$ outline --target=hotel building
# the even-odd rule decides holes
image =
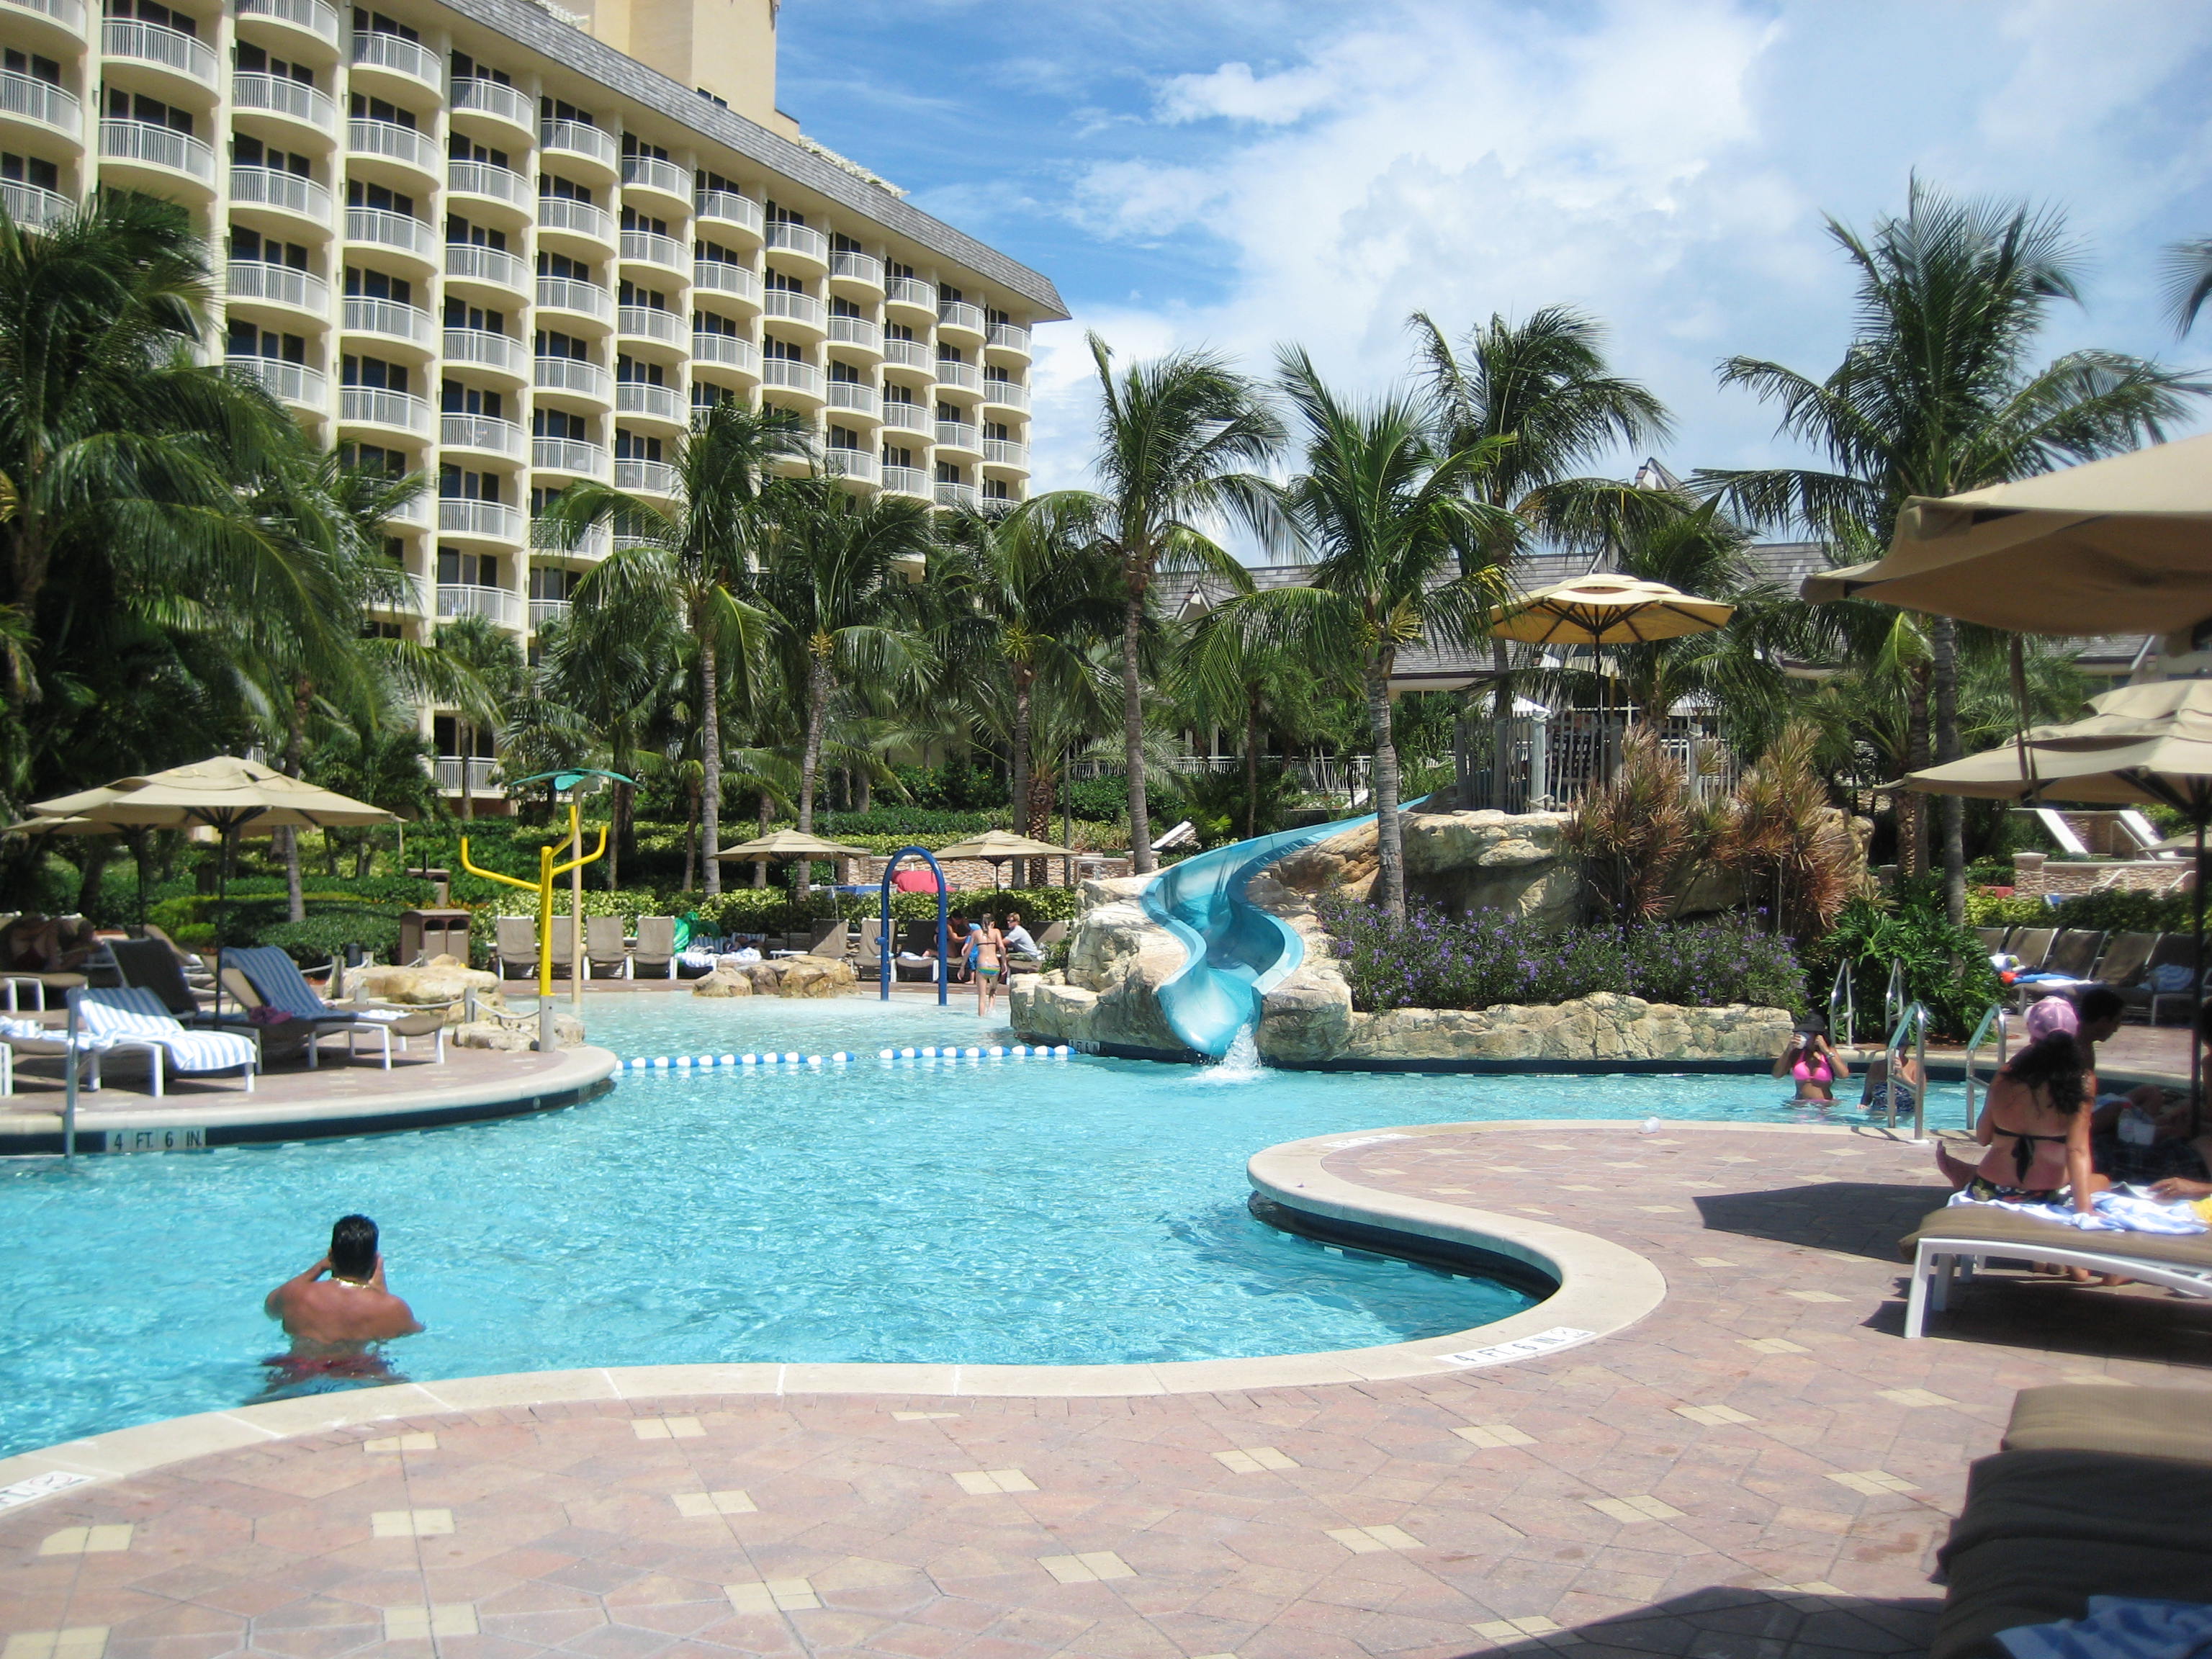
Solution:
[[[566,611],[575,581],[607,546],[556,552],[534,545],[533,514],[572,480],[599,479],[649,497],[672,489],[672,453],[696,406],[733,398],[796,410],[817,434],[821,466],[858,490],[898,492],[948,507],[1025,495],[1031,325],[1066,316],[1052,282],[906,204],[900,190],[808,140],[775,106],[775,0],[600,0],[588,15],[528,0],[382,0],[349,9],[318,0],[110,0],[95,17],[81,0],[0,0],[0,196],[18,222],[38,225],[104,184],[181,202],[220,251],[228,363],[259,378],[317,436],[396,471],[428,471],[438,485],[392,527],[391,550],[413,580],[415,599],[380,624],[409,634],[477,614],[524,639]],[[436,720],[441,785],[488,794],[489,757],[455,755],[453,721]]]

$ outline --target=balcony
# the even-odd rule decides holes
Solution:
[[[404,616],[421,617],[428,607],[426,586],[421,578],[402,570],[393,570],[381,589],[372,593],[366,602],[370,609],[382,612]]]
[[[762,295],[763,313],[768,318],[793,324],[818,335],[824,331],[825,311],[822,301],[809,295],[770,287]]]
[[[687,272],[691,263],[690,251],[674,238],[652,232],[624,228],[620,234],[620,252],[623,261],[647,264],[676,272]]]
[[[848,411],[872,419],[877,417],[879,400],[877,390],[871,385],[839,380],[830,380],[825,383],[826,404],[830,409]]]
[[[981,508],[981,498],[975,487],[968,483],[939,481],[933,484],[933,494],[936,505],[942,508],[975,511]]]
[[[710,190],[699,191],[695,198],[695,211],[703,230],[710,227],[734,227],[759,240],[763,228],[762,210],[758,204],[734,191]]]
[[[341,390],[340,420],[345,425],[374,426],[416,436],[428,436],[432,429],[432,412],[428,403],[420,397],[379,387],[346,386]]]
[[[13,181],[0,180],[0,203],[19,227],[37,230],[69,215],[74,205],[60,193]]]
[[[607,451],[604,446],[580,439],[538,436],[532,438],[531,448],[532,465],[538,471],[565,473],[576,477],[604,481],[607,478]]]
[[[809,264],[826,272],[830,251],[827,237],[820,231],[806,226],[771,220],[764,228],[764,242],[770,252],[787,255],[793,260]]]
[[[691,207],[694,193],[691,172],[665,159],[634,155],[623,156],[620,176],[624,188],[649,191],[675,202],[685,209]]]
[[[946,300],[940,301],[938,314],[939,330],[961,332],[975,336],[981,341],[988,333],[982,307],[964,301]]]
[[[614,240],[615,220],[603,207],[562,196],[542,194],[538,197],[537,222],[541,230],[587,240],[599,245],[611,246]]]
[[[531,548],[559,554],[562,556],[595,560],[605,558],[611,546],[610,528],[605,521],[592,524],[578,532],[571,529],[558,530],[542,518],[531,522]]]
[[[0,114],[32,121],[76,140],[82,132],[82,110],[78,100],[69,91],[26,73],[14,70],[0,70]]]
[[[760,277],[748,268],[725,260],[695,260],[693,266],[694,287],[699,291],[730,296],[757,308],[760,304],[762,290]]]
[[[385,516],[385,522],[427,530],[431,524],[430,495],[418,493],[391,507]]]
[[[881,419],[884,427],[919,434],[926,441],[933,440],[935,429],[933,410],[930,405],[906,401],[886,401],[882,405]]]
[[[923,468],[884,465],[880,467],[880,482],[885,491],[929,499],[931,493],[929,481]]]
[[[328,289],[323,280],[305,270],[259,260],[243,259],[232,262],[227,269],[226,292],[232,301],[257,301],[310,313],[319,322],[328,316]]]
[[[854,250],[834,250],[830,255],[830,275],[833,280],[856,284],[880,291],[884,286],[884,264],[880,259]]]
[[[500,766],[497,759],[487,757],[438,757],[434,767],[436,787],[441,794],[458,795],[465,793],[472,797],[502,798],[504,792],[493,781]],[[442,608],[446,593],[481,591],[492,593],[497,590],[464,590],[439,587],[441,609],[438,614],[441,618],[477,613],[468,610],[447,611]]]
[[[432,354],[439,342],[440,327],[432,314],[423,308],[374,297],[347,296],[343,301],[343,326],[347,332],[372,334],[388,341],[400,341]]]
[[[1031,335],[1028,326],[1009,323],[993,324],[987,337],[986,344],[992,349],[1017,354],[1027,358],[1031,353]]]
[[[414,217],[386,210],[348,206],[345,215],[345,237],[350,242],[371,244],[406,254],[434,268],[438,259],[439,240],[431,226]]]
[[[885,284],[886,303],[925,313],[933,323],[938,312],[939,298],[935,285],[911,276],[893,276]]]
[[[441,417],[441,447],[465,449],[518,461],[525,458],[530,444],[520,424],[506,419],[465,413],[446,412]]]
[[[1026,384],[987,375],[981,381],[986,404],[1018,410],[1027,410],[1030,407],[1030,388]]]
[[[79,0],[0,0],[11,11],[27,14],[28,17],[58,27],[80,43],[84,40],[85,13]]]
[[[540,143],[546,161],[584,161],[611,183],[617,175],[617,147],[614,136],[599,128],[572,119],[542,120],[539,129]]]
[[[447,279],[490,286],[516,295],[527,295],[532,290],[528,269],[522,259],[506,251],[471,243],[452,242],[446,245],[445,268]]]
[[[453,79],[448,96],[451,113],[484,116],[534,137],[538,125],[535,101],[511,86],[475,76]]]
[[[248,356],[234,356],[225,358],[226,367],[234,373],[258,381],[270,394],[289,405],[322,413],[326,404],[326,380],[321,372],[301,364],[278,359]]]
[[[653,307],[624,306],[618,310],[617,332],[625,338],[647,340],[679,349],[689,331],[685,319],[677,312]]]
[[[349,58],[356,76],[385,74],[400,76],[442,94],[445,78],[440,57],[422,44],[394,33],[378,31],[362,31],[353,34]]]
[[[335,133],[336,112],[332,100],[319,89],[285,76],[254,72],[240,72],[233,76],[232,94],[234,111],[239,113],[259,113],[276,116],[305,125],[326,136]]]
[[[406,170],[412,178],[434,184],[445,176],[444,161],[439,147],[428,135],[395,122],[373,119],[352,119],[348,122],[348,149],[350,158],[387,162]]]
[[[872,484],[879,482],[882,470],[878,457],[861,450],[832,447],[822,452],[823,471],[829,476]]]
[[[982,441],[982,455],[985,465],[1017,469],[1026,470],[1028,464],[1027,443],[1019,441],[987,438]]]
[[[528,602],[529,624],[533,632],[558,625],[567,618],[571,608],[570,600],[532,597]]]
[[[305,219],[327,231],[331,217],[331,198],[325,187],[311,179],[295,173],[254,167],[234,167],[230,177],[230,199],[233,209],[258,207],[277,210]]]
[[[686,424],[689,418],[677,387],[640,381],[618,380],[615,386],[617,413],[637,416],[680,426]]]
[[[134,120],[102,120],[100,125],[100,159],[134,170],[143,168],[189,179],[211,191],[217,173],[215,151],[200,139],[165,128]]]
[[[599,284],[571,278],[541,276],[536,281],[536,303],[542,308],[556,309],[594,319],[603,324],[611,320],[614,309],[612,297],[609,290]]]
[[[757,350],[751,341],[742,337],[695,330],[692,336],[691,352],[694,366],[728,368],[757,377]]]
[[[449,328],[444,331],[443,350],[448,363],[495,372],[521,384],[531,380],[530,344],[522,339],[484,330]]]
[[[939,385],[969,391],[980,391],[983,383],[981,371],[976,365],[962,361],[941,357],[936,362],[936,378]]]
[[[870,319],[833,314],[828,319],[828,338],[834,344],[854,348],[870,356],[879,356],[884,353],[881,326]]]
[[[888,337],[884,342],[883,350],[886,364],[896,368],[918,370],[934,380],[935,359],[930,347],[921,341]]]
[[[672,497],[678,491],[678,478],[675,468],[668,463],[642,459],[617,458],[612,465],[615,488],[636,493]]]
[[[336,46],[339,38],[339,18],[336,8],[323,0],[236,0],[235,10],[240,19],[252,19],[278,23],[310,33],[328,45]]]
[[[606,369],[587,360],[564,356],[538,356],[535,359],[534,385],[538,391],[562,393],[591,399],[605,405],[609,400],[609,374]]]
[[[529,179],[514,169],[484,162],[453,161],[447,165],[447,186],[451,192],[490,201],[528,216],[532,213],[532,197]]]
[[[524,612],[521,598],[508,590],[483,586],[441,583],[435,588],[436,615],[441,621],[471,616],[482,617],[500,626],[519,629],[523,626]],[[482,766],[487,774],[496,763],[487,760],[471,762],[471,768]],[[452,787],[459,787],[458,764],[456,761],[456,775]],[[442,786],[446,760],[440,760]]]
[[[763,387],[787,391],[816,399],[821,398],[823,380],[820,368],[810,363],[781,357],[767,357],[762,362],[761,377]]]
[[[520,507],[503,502],[471,498],[441,496],[438,501],[438,527],[441,534],[520,545],[526,532],[526,517]]]
[[[934,422],[934,441],[940,447],[955,447],[981,455],[979,428],[970,422],[940,420]]]
[[[102,46],[106,58],[155,70],[212,91],[219,89],[219,59],[212,48],[196,37],[165,25],[122,18],[107,18],[103,21]]]

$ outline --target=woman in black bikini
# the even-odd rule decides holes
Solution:
[[[1992,1079],[1975,1139],[1989,1149],[1966,1189],[1975,1200],[2045,1203],[2069,1198],[2076,1212],[2091,1212],[2095,1192],[2110,1183],[2092,1170],[2090,1078],[2078,1042],[2070,1032],[2053,1031],[2020,1053]]]

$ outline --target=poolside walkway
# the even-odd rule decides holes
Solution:
[[[1426,1656],[1489,1651],[1761,1659],[1924,1652],[1937,1597],[1928,1577],[1972,1458],[1993,1449],[2015,1389],[2055,1380],[2212,1387],[2212,1307],[2140,1290],[2102,1291],[1998,1273],[1966,1289],[1927,1341],[1903,1342],[1894,1239],[1942,1197],[1920,1150],[1860,1130],[1668,1126],[1480,1127],[1368,1143],[1330,1155],[1330,1172],[1379,1190],[1527,1214],[1601,1235],[1650,1257],[1669,1282],[1666,1303],[1628,1331],[1541,1359],[1407,1382],[1117,1398],[726,1395],[532,1407],[520,1378],[511,1405],[278,1438],[49,1498],[0,1517],[0,1624],[17,1659],[209,1659],[226,1654],[896,1655],[957,1659]]]

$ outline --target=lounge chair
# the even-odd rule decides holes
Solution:
[[[585,917],[586,967],[586,975],[626,978],[631,974],[631,963],[621,916],[593,915]]]
[[[1990,1206],[1948,1206],[1928,1215],[1916,1231],[1900,1242],[1900,1254],[1912,1264],[1904,1334],[1910,1340],[1923,1336],[1928,1310],[1942,1311],[1954,1278],[1994,1259],[2081,1267],[2158,1285],[2186,1295],[2212,1297],[2212,1235],[2172,1236],[2128,1231],[2089,1231]]]
[[[804,954],[842,958],[847,952],[847,923],[841,916],[817,921],[811,924],[800,947]]]
[[[2045,959],[2043,971],[2077,981],[2087,981],[2097,960],[2100,946],[2106,935],[2101,931],[2090,929],[2066,929],[2058,933]]]
[[[2193,966],[2195,946],[2191,933],[2171,933],[2161,935],[2133,984],[2117,986],[2129,1013],[2143,1013],[2154,1026],[2159,1023],[2163,1004],[2179,1003],[2185,1014],[2195,1007],[2197,1000],[2189,983]],[[2177,982],[2160,989],[2162,982],[2169,977]],[[2160,974],[2161,969],[2180,969],[2179,974]]]
[[[2021,972],[2040,971],[2058,933],[2058,929],[2027,927],[2016,931],[2008,943],[2007,953],[2018,959]]]
[[[73,994],[85,1030],[94,1037],[112,1037],[150,1050],[153,1091],[157,1097],[163,1094],[163,1063],[173,1071],[191,1073],[241,1069],[244,1091],[252,1092],[259,1051],[252,1038],[234,1031],[189,1030],[164,1008],[154,992],[139,988],[87,988]]]
[[[1065,921],[1057,921],[1048,925],[1043,931],[1036,936],[1040,947],[1048,951],[1053,946],[1066,939],[1070,931],[1070,924]]]
[[[2134,985],[2141,979],[2160,935],[2148,932],[2128,932],[2112,934],[2093,975],[2095,981],[2117,988]]]
[[[676,978],[675,918],[667,916],[641,916],[638,919],[631,961],[633,976],[641,976],[646,970],[657,969],[665,978]]]
[[[1974,928],[1974,932],[1987,953],[1993,956],[2002,951],[2005,939],[2012,929],[2007,927]]]
[[[880,961],[883,937],[881,919],[878,917],[865,917],[857,923],[855,953],[859,960],[866,964],[871,971],[876,971]]]
[[[315,1038],[335,1034],[347,1036],[349,1057],[356,1054],[357,1042],[365,1034],[380,1037],[384,1069],[391,1070],[393,1037],[399,1037],[403,1053],[410,1036],[434,1036],[436,1063],[444,1063],[445,1010],[386,1008],[358,1004],[331,1004],[317,994],[285,951],[266,946],[234,949],[228,953],[231,963],[245,976],[265,1002],[310,1027]]]
[[[535,978],[538,969],[539,948],[535,920],[530,917],[501,915],[495,918],[495,947],[498,971],[501,978],[510,977],[509,969],[520,969],[521,977]]]
[[[197,1020],[208,1012],[212,1004],[211,995],[205,999],[191,986],[173,950],[162,941],[149,939],[112,941],[110,949],[125,986],[151,990],[161,1000],[167,1012],[182,1020]]]
[[[33,1020],[0,1015],[0,1095],[12,1095],[15,1091],[16,1060],[65,1060],[74,1051],[82,1085],[96,1092],[102,1087],[101,1055],[118,1048],[146,1048],[149,1045],[115,1039],[97,1038],[80,1029],[72,1050],[61,1027],[49,1027]]]
[[[573,919],[566,915],[554,915],[550,921],[550,960],[554,977],[569,977],[574,967],[574,933]]]

